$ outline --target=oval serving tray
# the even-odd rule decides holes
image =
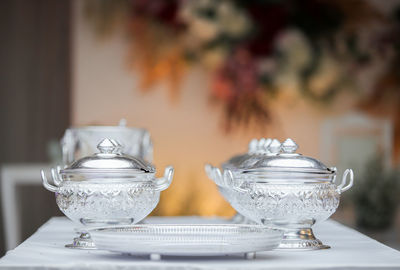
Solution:
[[[261,225],[225,224],[141,224],[121,227],[97,228],[89,231],[98,249],[121,253],[127,253],[137,255],[163,255],[186,256],[217,256],[233,254],[244,254],[270,250],[276,248],[282,239],[283,235],[283,231],[266,227]]]

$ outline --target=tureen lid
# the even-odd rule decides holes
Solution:
[[[63,170],[60,171],[61,174],[74,174],[97,173],[127,173],[131,174],[136,173],[155,173],[155,168],[151,164],[137,157],[130,156],[122,153],[122,146],[115,140],[107,138],[101,141],[97,146],[99,152],[89,156],[79,159]]]
[[[247,154],[234,157],[227,162],[223,164],[223,168],[235,169],[245,172],[261,172],[265,171],[285,173],[305,173],[330,174],[335,172],[335,168],[329,168],[318,160],[311,157],[304,156],[296,152],[298,146],[292,139],[288,138],[282,144],[276,139],[264,138],[259,140],[255,139],[249,143],[249,150]]]

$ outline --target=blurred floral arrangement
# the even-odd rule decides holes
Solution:
[[[381,13],[367,1],[359,0],[338,0],[334,1],[322,0],[256,0],[252,1],[236,0],[134,0],[91,0],[84,3],[88,17],[99,34],[106,35],[115,29],[115,25],[124,25],[128,35],[132,38],[132,51],[130,61],[134,70],[141,73],[141,89],[148,90],[158,82],[167,82],[173,98],[179,94],[181,80],[189,65],[200,65],[208,70],[213,78],[210,93],[212,100],[223,106],[225,113],[224,121],[227,131],[238,125],[245,125],[253,123],[266,123],[272,119],[268,101],[280,94],[296,95],[300,94],[318,102],[330,102],[340,91],[352,89],[363,89],[355,86],[364,70],[380,61],[388,63],[375,80],[376,87],[369,91],[358,90],[364,94],[362,106],[371,107],[383,95],[395,96],[398,101],[400,97],[395,86],[399,85],[400,35],[400,17],[395,14],[388,16]],[[397,112],[400,126],[400,109]],[[400,102],[395,105],[400,108]]]

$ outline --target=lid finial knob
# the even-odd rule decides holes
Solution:
[[[280,152],[281,148],[281,144],[278,139],[273,139],[270,144],[269,143],[268,150],[273,154],[278,154]]]
[[[283,153],[288,154],[290,154],[295,153],[298,148],[298,146],[292,139],[288,138],[282,144],[282,149]]]
[[[103,154],[107,154],[116,153],[120,151],[121,146],[116,140],[105,138],[97,145],[98,150]]]
[[[254,140],[251,140],[248,146],[248,151],[249,153],[253,153],[257,151],[258,141],[257,139],[252,139]]]
[[[269,145],[271,144],[272,140],[273,139],[268,138],[266,139],[265,139],[263,144],[261,148],[263,151],[264,152],[268,154]]]
[[[258,141],[257,152],[263,152],[265,151],[265,147],[266,139],[264,138],[262,138]]]
[[[268,138],[261,138],[260,140],[254,139],[250,141],[248,149],[248,153],[253,154],[268,154],[270,153],[268,148],[270,144],[272,141],[272,139]]]

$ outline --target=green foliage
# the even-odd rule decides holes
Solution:
[[[391,226],[396,212],[399,200],[399,178],[397,170],[385,170],[382,163],[382,159],[378,158],[374,158],[368,163],[364,174],[363,179],[359,179],[353,189],[353,197],[355,205],[357,226],[366,229],[380,230],[385,229]]]

